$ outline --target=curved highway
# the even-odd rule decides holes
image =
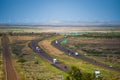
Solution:
[[[52,41],[52,45],[56,47],[58,49],[66,53],[66,54],[78,59],[80,59],[87,62],[97,66],[101,66],[100,67],[109,69],[120,72],[120,68],[117,68],[111,67],[107,65],[96,61],[92,59],[86,57],[82,55],[78,55],[76,56],[74,51],[71,50],[64,47],[60,45],[60,42],[64,39],[66,38],[62,38],[57,40]],[[57,41],[57,42],[56,43],[56,41]]]
[[[55,59],[48,54],[41,48],[37,45],[39,41],[42,41],[39,39],[36,40],[32,40],[29,44],[30,48],[31,47],[33,51],[46,60],[53,66],[63,71],[69,71],[69,67],[61,62],[59,61],[58,61],[55,63],[53,63],[53,59]],[[38,50],[35,49],[38,48]]]

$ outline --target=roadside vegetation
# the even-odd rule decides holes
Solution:
[[[2,35],[0,35],[0,80],[4,80],[5,79],[4,76],[5,78],[4,74],[3,63],[3,59],[2,48],[1,39]]]
[[[68,75],[65,72],[61,71],[58,69],[57,69],[50,64],[45,60],[42,58],[37,54],[32,51],[32,49],[30,49],[28,43],[29,45],[30,40],[34,40],[32,39],[38,38],[42,38],[46,36],[49,36],[47,35],[38,35],[37,38],[35,34],[33,37],[36,37],[34,38],[32,38],[30,39],[31,36],[25,36],[23,37],[27,37],[29,38],[24,38],[22,37],[24,36],[19,36],[20,39],[15,38],[15,36],[9,36],[9,37],[11,41],[11,45],[10,43],[11,49],[11,50],[13,53],[15,67],[17,70],[21,78],[21,80],[57,80],[61,79],[61,75],[66,76]]]
[[[69,76],[66,77],[66,80],[103,80],[103,77],[99,76],[101,75],[97,75],[90,73],[86,72],[82,72],[80,69],[74,66],[72,66],[70,71],[68,72]]]
[[[113,67],[120,68],[120,45],[119,47],[120,43],[120,38],[117,36],[120,36],[120,33],[118,32],[114,32],[110,33],[95,33],[97,34],[93,33],[85,34],[75,37],[77,36],[74,36],[67,38],[68,42],[69,43],[65,44],[61,43],[61,45],[72,50],[79,52],[80,55],[85,55],[87,57],[92,58],[99,62],[106,63],[104,64],[111,65]],[[111,38],[106,37],[108,36],[111,36]],[[97,37],[97,38],[95,37],[96,35]]]
[[[69,43],[65,44],[61,42],[61,45],[74,51],[80,52],[79,53],[79,55],[83,55],[89,58],[91,58],[99,62],[106,64],[111,67],[113,67],[120,68],[120,45],[119,47],[120,43],[120,33],[118,32],[112,32],[108,33],[93,33],[85,34],[77,36],[72,36],[66,39],[68,42]],[[119,76],[118,78],[120,79]]]
[[[67,55],[63,52],[61,52],[61,51],[57,49],[53,46],[51,44],[52,41],[57,39],[61,37],[55,37],[57,38],[53,37],[48,39],[47,39],[40,42],[39,41],[39,46],[42,48],[53,57],[57,58],[57,59],[71,67],[71,66],[75,66],[80,69],[83,73],[88,73],[93,74],[95,70],[100,70],[101,71],[101,75],[103,78],[103,80],[116,80],[120,79],[120,78],[119,75],[118,77],[119,73],[111,70],[109,70],[102,68],[98,67],[88,63],[81,60],[76,59]],[[71,40],[73,43],[72,39]]]
[[[85,37],[90,38],[88,37],[93,38],[102,38],[100,39],[104,38],[109,39],[116,38],[120,38],[120,32],[102,32],[104,33],[100,32],[92,32],[90,33],[85,34],[77,36],[80,37]]]

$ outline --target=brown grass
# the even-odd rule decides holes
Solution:
[[[73,43],[74,41],[74,44],[83,43],[89,44],[87,43],[91,44],[89,43],[98,44],[100,43],[105,44],[120,44],[120,39],[115,39],[117,38],[111,39],[107,39],[103,38],[105,39],[101,39],[87,38],[74,38],[72,37],[69,41],[69,43]]]
[[[32,40],[36,38],[35,36],[11,36],[9,37],[10,41],[10,42],[14,42],[18,40]]]
[[[62,52],[51,45],[51,42],[47,40],[45,40],[40,42],[39,41],[39,45],[47,50],[47,52],[49,52],[51,54],[63,54],[63,52]]]
[[[109,37],[109,39],[103,38],[99,39],[101,38],[88,38],[76,37],[72,37],[68,39],[68,44],[63,45],[67,48],[73,49],[74,51],[74,49],[81,54],[86,54],[90,55],[86,57],[88,57],[96,60],[97,61],[110,65],[112,65],[114,67],[120,67],[119,62],[120,64],[120,55],[118,54],[116,54],[116,52],[120,52],[120,48],[119,50],[120,46],[119,47],[120,43],[120,39],[118,38],[114,38],[110,39]],[[97,52],[102,52],[98,54],[103,54],[107,56],[101,56],[103,55],[99,56],[93,56],[94,52],[92,55],[92,52],[88,53],[90,52],[86,52],[91,50]],[[86,50],[88,51],[83,51]]]
[[[44,40],[38,43],[39,46],[41,46],[41,48],[45,50],[48,54],[53,55],[57,57],[60,57],[58,58],[65,60],[63,59],[76,60],[72,57],[70,57],[64,54],[64,52],[63,52],[51,45],[51,40],[52,42],[53,38],[48,38],[50,39]],[[78,64],[82,64],[82,62],[77,62]],[[57,38],[59,38],[58,36]],[[54,39],[56,39],[55,37]],[[67,64],[68,64],[68,63],[67,62]]]
[[[39,47],[40,45],[42,49],[43,48],[48,54],[53,55],[62,59],[68,59],[73,60],[75,58],[71,57],[70,57],[64,54],[64,52],[63,52],[51,45],[51,41],[52,41],[61,37],[62,36],[57,36],[59,37],[48,38],[50,39],[44,40],[38,43]]]
[[[21,63],[15,61],[18,61],[19,59],[14,53],[13,55],[14,59],[13,59],[16,70],[17,68],[18,76],[19,74],[21,78],[19,79],[22,80],[35,80],[33,79],[38,80],[36,79],[45,80],[58,80],[58,77],[54,75],[57,75],[63,73],[61,72],[60,72],[55,68],[50,65],[36,54],[28,47],[28,43],[31,41],[28,41],[34,39],[38,36],[34,37],[25,36],[28,38],[25,38],[24,36],[20,36],[22,37],[18,37],[21,39],[17,39],[19,40],[15,42],[16,38],[15,40],[12,36],[11,38],[10,36],[11,44],[14,43],[19,44],[20,41],[24,41],[24,40],[28,42],[22,43],[20,44],[25,45],[22,49],[22,53],[24,54],[28,54],[26,55],[25,55],[21,58],[25,58],[24,59],[28,61],[26,62],[21,64]],[[35,64],[35,61],[38,61],[39,63],[40,64]]]
[[[0,80],[3,80],[4,78],[3,65],[3,58],[1,50],[0,51]],[[1,36],[0,39],[0,50],[2,48],[1,45]]]
[[[30,41],[28,41],[23,48],[22,51],[23,54],[28,54],[32,52],[33,52],[31,48],[29,47],[28,46],[28,45]]]
[[[1,36],[0,38],[0,47],[1,45]]]

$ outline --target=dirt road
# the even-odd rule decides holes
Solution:
[[[11,54],[9,48],[9,44],[8,46],[9,41],[8,37],[5,35],[7,34],[3,34],[2,39],[3,53],[4,58],[4,62],[5,74],[6,80],[18,80],[16,72],[14,67],[12,63]]]

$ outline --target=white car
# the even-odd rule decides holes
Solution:
[[[57,61],[57,59],[55,57],[53,60],[54,65]]]
[[[58,44],[58,41],[56,39],[55,43]]]
[[[78,54],[79,53],[75,52],[75,56],[78,56]]]
[[[40,47],[36,47],[36,50],[40,49],[38,48]]]

